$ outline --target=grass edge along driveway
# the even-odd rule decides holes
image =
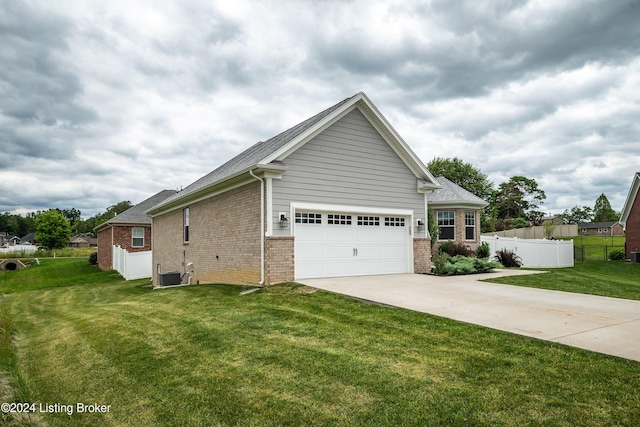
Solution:
[[[474,326],[408,310],[379,306],[293,284],[274,286],[240,297],[241,286],[203,285],[151,292],[146,281],[125,282],[86,267],[86,283],[67,285],[57,281],[52,287],[28,285],[31,290],[20,291],[19,276],[0,276],[0,290],[13,289],[1,300],[0,309],[11,317],[17,334],[15,367],[22,383],[23,395],[33,402],[71,404],[79,402],[111,405],[108,414],[41,413],[48,425],[295,425],[638,425],[640,421],[640,363]],[[43,275],[58,262],[68,262],[65,270],[84,269],[73,260],[44,261],[40,267]]]

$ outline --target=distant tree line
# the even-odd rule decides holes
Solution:
[[[481,232],[499,231],[508,229],[542,225],[544,213],[539,209],[546,198],[546,194],[538,185],[535,179],[522,176],[513,176],[507,181],[500,184],[495,189],[493,184],[484,173],[472,165],[457,158],[434,158],[427,166],[433,175],[444,177],[484,200],[488,203],[481,216]],[[605,195],[601,194],[593,208],[576,206],[566,210],[560,215],[565,223],[599,222],[616,221],[620,217],[620,213],[614,211]]]
[[[95,237],[93,229],[100,224],[132,207],[131,201],[122,201],[118,203],[108,207],[106,211],[95,215],[87,219],[81,218],[81,211],[75,208],[67,209],[56,208],[43,211],[39,211],[28,213],[24,215],[16,214],[11,214],[7,212],[0,214],[0,231],[21,237],[33,232],[36,232],[38,219],[48,212],[54,211],[61,215],[67,221],[71,235],[84,234]]]

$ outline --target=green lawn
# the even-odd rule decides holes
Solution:
[[[0,369],[13,375],[14,400],[74,405],[78,402],[111,405],[107,414],[39,414],[49,426],[102,425],[106,426],[325,425],[448,425],[585,425],[640,425],[640,363],[405,310],[371,304],[293,284],[273,287],[240,296],[241,287],[225,285],[203,285],[151,291],[148,280],[125,282],[108,272],[101,272],[82,260],[44,260],[42,265],[18,272],[0,273],[0,342],[5,350],[0,353]],[[64,284],[64,271],[69,271],[74,283]],[[15,340],[7,339],[7,330],[15,332]],[[83,270],[87,283],[80,283]]]
[[[573,268],[550,269],[537,269],[549,272],[545,274],[522,276],[513,276],[487,280],[490,282],[564,291],[628,299],[640,300],[640,264],[621,261],[575,261]]]
[[[625,246],[625,236],[611,236],[607,237],[599,236],[577,236],[570,238],[565,238],[562,240],[573,240],[574,246],[574,256],[576,260],[585,261],[603,261],[609,259],[609,254],[615,250],[620,250],[624,252]]]

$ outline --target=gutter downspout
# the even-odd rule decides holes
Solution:
[[[260,239],[261,264],[261,279],[259,285],[264,285],[265,277],[265,252],[264,245],[265,241],[264,234],[265,236],[264,223],[264,180],[254,174],[253,170],[250,170],[249,172],[251,176],[258,180],[260,183]]]

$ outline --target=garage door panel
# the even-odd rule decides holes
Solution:
[[[400,226],[385,226],[385,222],[381,220],[377,225],[360,225],[354,220],[352,224],[329,224],[327,214],[323,214],[321,223],[305,224],[295,223],[295,264],[296,278],[331,277],[376,274],[406,273],[410,271],[409,262],[410,239],[408,228]]]

